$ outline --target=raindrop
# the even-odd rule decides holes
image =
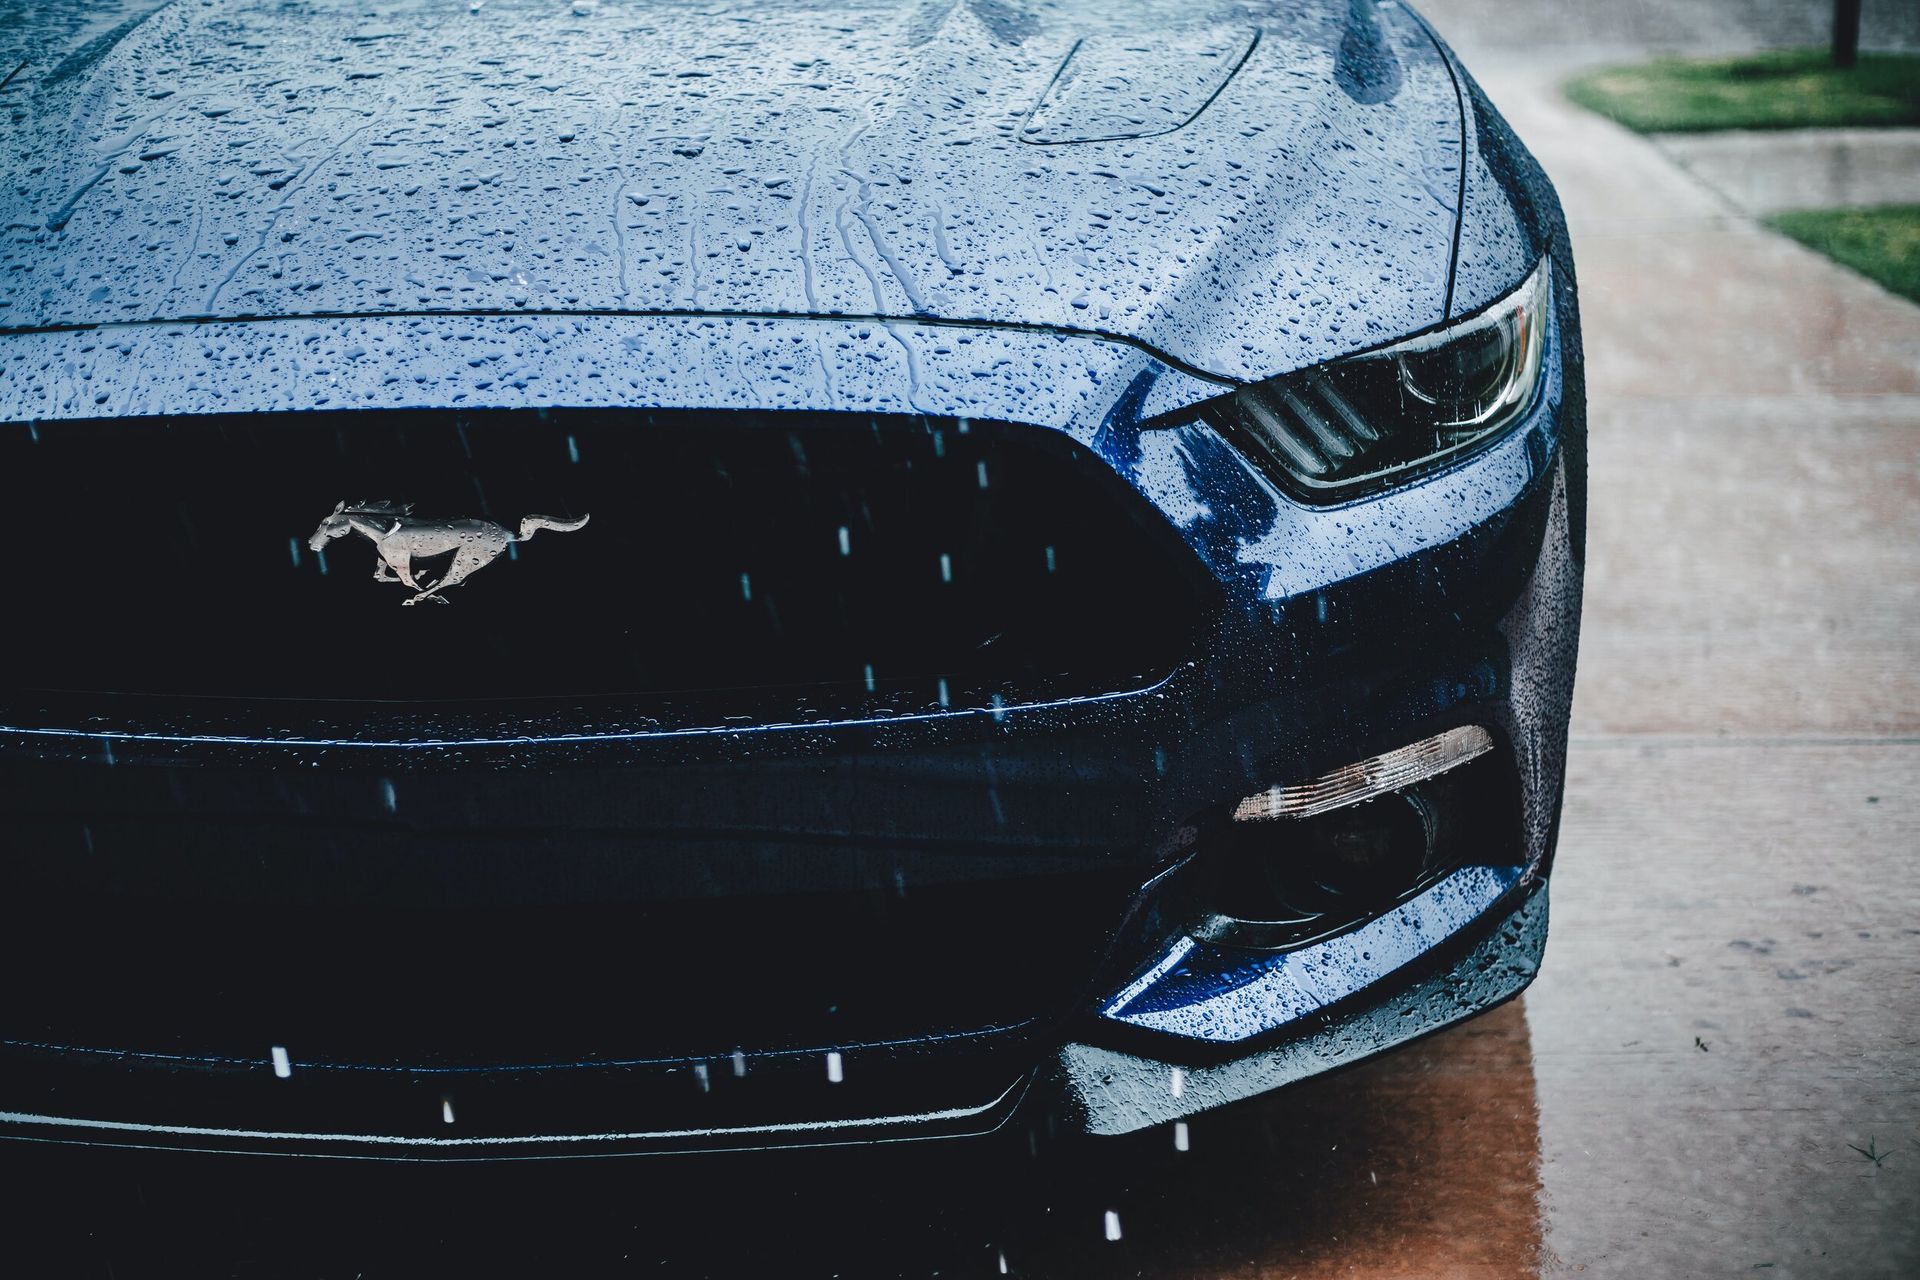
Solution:
[[[1178,1067],[1172,1069],[1170,1080],[1170,1095],[1174,1098],[1181,1098],[1184,1093],[1185,1079],[1184,1070]]]
[[[1009,1274],[1009,1270],[1008,1263],[1003,1251],[998,1253],[998,1272],[1003,1275]]]
[[[289,537],[289,548],[293,567],[297,570],[301,562],[299,543],[298,539],[294,537]]]
[[[441,1112],[443,1123],[448,1124],[454,1124],[455,1118],[453,1104],[450,1096],[443,1096],[441,1100]]]
[[[576,464],[580,461],[580,455],[576,437],[570,433],[567,438],[567,445],[569,461]]]
[[[708,1065],[703,1062],[694,1064],[692,1069],[694,1077],[699,1086],[702,1093],[710,1092],[710,1078]]]
[[[388,779],[382,779],[381,784],[382,799],[384,806],[389,813],[397,812],[397,797],[393,783]]]
[[[290,1078],[291,1072],[290,1058],[286,1048],[276,1045],[271,1048],[271,1059],[274,1072],[277,1077],[283,1079]]]
[[[844,525],[838,528],[838,544],[840,553],[843,557],[850,555],[850,528]]]
[[[944,708],[950,706],[950,698],[948,682],[944,676],[938,680],[938,702]]]
[[[989,488],[989,477],[987,464],[985,460],[979,460],[976,465],[976,471],[978,487],[983,490]]]
[[[1119,1215],[1113,1210],[1107,1210],[1105,1214],[1105,1237],[1109,1242],[1119,1241],[1122,1237]]]
[[[864,664],[864,679],[866,691],[870,693],[874,692],[876,686],[874,669],[871,663]]]
[[[836,1051],[829,1051],[826,1056],[826,1070],[828,1080],[833,1083],[841,1083],[844,1077],[842,1055]]]
[[[1056,568],[1056,552],[1054,546],[1050,545],[1045,547],[1045,558],[1046,568],[1049,573],[1055,572]]]
[[[736,1078],[743,1078],[747,1070],[747,1061],[743,1051],[736,1049],[731,1056],[733,1073]]]
[[[1184,1120],[1174,1123],[1173,1132],[1173,1140],[1176,1151],[1187,1152],[1190,1148],[1190,1138],[1188,1125]]]
[[[950,555],[943,552],[940,557],[940,564],[941,580],[948,583],[952,582],[952,567]]]
[[[743,600],[748,601],[752,601],[752,591],[750,577],[749,573],[743,572],[740,575],[740,586]]]

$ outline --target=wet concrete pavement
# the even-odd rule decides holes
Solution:
[[[1920,203],[1920,128],[1735,131],[1710,134],[1669,134],[1656,139],[1661,150],[1740,211],[1762,215],[1783,210],[1858,207],[1900,203]]]
[[[1660,55],[1713,55],[1767,48],[1823,45],[1830,39],[1833,4],[1826,0],[1545,0],[1420,0],[1416,5],[1478,72],[1507,59],[1555,63],[1639,59]],[[1901,0],[1863,0],[1860,47],[1871,51],[1920,48],[1920,7]]]
[[[1920,1006],[1920,869],[1920,673],[1920,309],[1754,225],[1648,144],[1561,103],[1551,73],[1493,66],[1483,79],[1552,173],[1567,204],[1582,278],[1593,426],[1589,591],[1548,965],[1527,1000],[1539,1116],[1545,1267],[1602,1275],[1910,1275],[1920,1268]],[[1852,1147],[1895,1153],[1877,1164]]]

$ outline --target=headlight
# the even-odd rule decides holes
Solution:
[[[1547,309],[1550,303],[1549,267],[1546,260],[1513,292],[1469,319],[1400,343],[1248,387],[1210,404],[1207,417],[1278,465],[1285,477],[1314,498],[1334,498],[1344,491],[1376,485],[1437,463],[1497,434],[1529,410],[1541,376]]]

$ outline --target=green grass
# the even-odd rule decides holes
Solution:
[[[1577,77],[1566,86],[1567,96],[1580,105],[1640,132],[1692,132],[1731,129],[1920,125],[1920,55],[1862,54],[1856,67],[1844,72],[1833,67],[1826,49],[1781,51],[1715,60],[1662,59],[1648,64],[1599,70]]]
[[[1920,205],[1896,205],[1877,208],[1786,212],[1767,219],[1768,225],[1872,279],[1894,292],[1920,303]]]

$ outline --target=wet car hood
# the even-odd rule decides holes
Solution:
[[[0,331],[209,318],[591,312],[913,317],[1094,332],[1136,342],[1196,370],[1243,379],[1296,369],[1439,321],[1445,305],[1460,185],[1461,109],[1449,70],[1422,26],[1398,5],[1359,0],[1112,6],[961,0],[920,4],[517,2],[333,3],[328,0],[182,0],[145,13],[79,5],[53,14],[0,0],[8,83]]]

